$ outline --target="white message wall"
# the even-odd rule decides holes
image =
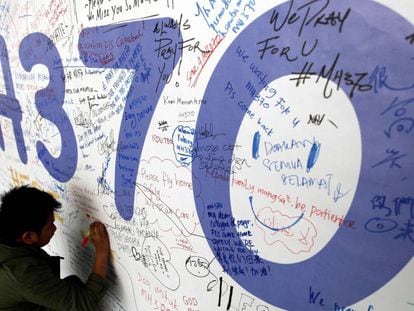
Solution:
[[[100,220],[108,226],[111,245],[110,289],[103,302],[101,310],[414,310],[412,282],[414,275],[414,156],[414,5],[412,1],[348,1],[170,0],[82,0],[1,1],[0,6],[1,89],[0,100],[0,179],[2,191],[21,185],[33,185],[54,195],[64,206],[56,216],[57,231],[46,251],[63,257],[62,277],[74,273],[85,279],[92,269],[93,244],[80,245],[91,221]]]

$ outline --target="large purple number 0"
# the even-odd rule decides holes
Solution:
[[[362,149],[361,178],[347,217],[356,221],[358,225],[355,230],[340,228],[328,244],[317,254],[305,261],[293,264],[279,264],[261,258],[264,266],[270,268],[269,274],[264,278],[248,276],[252,264],[241,261],[236,265],[238,273],[233,274],[234,280],[250,292],[273,305],[290,310],[303,310],[320,309],[321,305],[313,300],[319,292],[327,309],[333,309],[335,303],[344,306],[350,305],[366,297],[377,290],[398,273],[414,255],[414,244],[408,239],[396,239],[392,236],[372,234],[363,228],[370,216],[370,201],[378,192],[392,198],[396,194],[411,194],[414,181],[414,171],[410,169],[402,171],[397,169],[390,170],[387,165],[373,169],[372,164],[377,162],[383,147],[391,144],[398,150],[412,150],[412,137],[399,130],[402,134],[394,136],[392,142],[384,133],[384,125],[379,121],[381,112],[397,95],[404,99],[413,97],[413,88],[401,89],[397,92],[384,86],[379,93],[374,92],[358,93],[351,99],[360,123],[363,144]],[[236,102],[251,103],[251,96],[245,86],[249,78],[256,81],[249,64],[255,64],[261,71],[261,77],[265,77],[268,82],[301,70],[306,62],[314,64],[311,72],[333,62],[339,50],[342,58],[334,70],[341,70],[345,73],[372,72],[378,65],[387,67],[387,74],[402,85],[412,85],[414,75],[413,63],[408,67],[407,62],[412,56],[412,46],[403,43],[404,34],[412,33],[412,25],[390,10],[373,1],[331,1],[330,12],[343,12],[347,8],[352,8],[349,20],[341,34],[336,27],[319,25],[306,27],[300,39],[296,35],[299,22],[291,24],[298,16],[289,20],[283,29],[276,34],[269,22],[272,16],[272,11],[265,13],[246,28],[229,47],[217,66],[206,89],[204,99],[208,104],[201,106],[197,124],[209,124],[215,133],[227,133],[215,137],[215,145],[233,146],[245,113]],[[202,183],[203,199],[194,196],[203,230],[214,253],[214,231],[208,217],[202,217],[206,202],[213,204],[219,201],[223,215],[232,215],[229,182],[205,173],[205,168],[198,160],[209,158],[208,149],[201,147],[191,167],[194,175]],[[255,43],[279,35],[271,52],[276,52],[276,47],[290,47],[290,51],[300,51],[305,39],[310,44],[318,40],[318,45],[314,52],[301,60],[290,62],[276,54],[260,59],[259,48]],[[226,241],[233,245],[243,244],[234,228],[227,229]],[[231,163],[232,159],[227,151],[218,151],[213,155],[224,163]],[[229,79],[237,92],[238,99],[233,99],[224,92]],[[216,257],[221,264],[228,267],[227,259],[235,254],[216,252]],[[244,66],[236,50],[243,51],[250,57]],[[403,162],[406,168],[414,167],[414,159],[412,155]],[[275,8],[280,12],[287,13],[290,3],[290,1]],[[340,85],[349,95],[352,86],[345,82]],[[244,254],[255,255],[250,248],[245,247]],[[384,20],[388,29],[384,33]],[[305,15],[306,9],[302,9],[300,14]],[[375,11],[371,18],[366,15]],[[246,210],[249,203],[246,196]],[[367,46],[368,37],[372,39]],[[331,68],[327,65],[325,73]],[[394,54],[398,49],[398,57]]]
[[[162,33],[164,38],[160,38],[157,25],[168,22],[167,18],[152,20],[84,29],[80,34],[79,43],[80,56],[86,66],[96,68],[130,69],[135,71],[131,86],[127,96],[119,133],[116,163],[115,180],[115,203],[120,214],[124,219],[129,220],[133,217],[134,207],[135,188],[139,162],[145,137],[161,93],[172,71],[179,60],[181,51],[177,47],[173,40]],[[180,38],[175,32],[174,38]]]

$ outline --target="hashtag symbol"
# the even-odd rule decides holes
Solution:
[[[315,72],[311,72],[312,66],[313,66],[313,62],[309,63],[310,62],[306,62],[301,72],[292,72],[293,75],[296,75],[296,77],[289,79],[295,81],[296,81],[296,87],[298,87],[302,81],[302,84],[304,84],[308,78],[309,80],[312,75],[315,75]]]

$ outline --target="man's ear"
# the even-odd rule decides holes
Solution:
[[[37,243],[38,237],[37,233],[33,231],[25,231],[21,236],[19,240],[21,242],[28,245],[32,245],[36,243]]]

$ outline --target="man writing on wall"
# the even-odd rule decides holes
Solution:
[[[72,275],[63,279],[60,278],[60,257],[49,255],[41,248],[49,243],[56,229],[54,222],[54,212],[62,206],[49,194],[32,187],[22,186],[11,190],[3,195],[0,210],[0,310],[77,310],[97,310],[101,301],[108,287],[108,281],[106,280],[110,248],[108,234],[104,225],[99,222],[95,222],[90,225],[90,238],[95,248],[96,253],[92,272],[84,284],[77,276]]]

